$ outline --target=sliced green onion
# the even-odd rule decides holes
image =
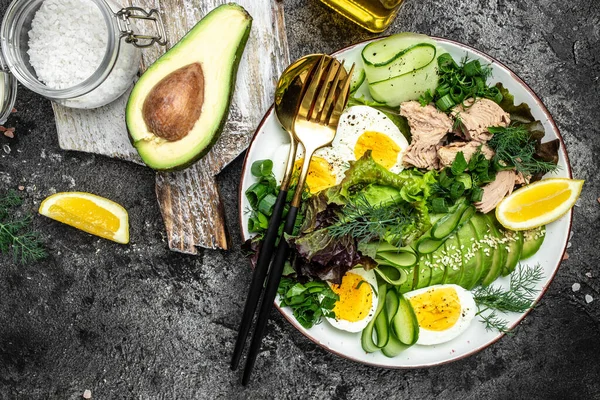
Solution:
[[[476,76],[481,74],[481,65],[479,61],[480,60],[472,60],[463,65],[463,71],[466,76]]]
[[[499,103],[503,100],[503,96],[497,87],[494,86],[489,88],[487,93],[486,96],[487,97],[494,101],[494,102]]]
[[[245,193],[248,200],[250,204],[253,209],[257,209],[259,203],[262,199],[269,191],[269,187],[261,182],[257,182],[248,188]]]
[[[273,209],[275,203],[277,199],[274,195],[269,193],[264,196],[260,201],[258,205],[258,211],[262,213],[267,216],[271,216]]]
[[[452,88],[449,94],[454,104],[458,104],[462,102],[464,100],[465,96],[463,89],[459,86],[455,86],[457,87]]]
[[[436,102],[436,106],[441,110],[445,112],[446,111],[453,107],[456,103],[454,103],[450,94],[446,94],[446,95],[442,97],[438,100]]]
[[[443,96],[449,93],[451,88],[451,87],[448,83],[444,83],[437,86],[436,91],[437,92],[439,96]]]
[[[265,177],[270,175],[272,171],[273,163],[270,159],[266,159],[264,160],[258,160],[253,163],[251,167],[251,173],[256,177]]]

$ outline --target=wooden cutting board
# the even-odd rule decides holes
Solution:
[[[227,249],[229,240],[224,217],[224,212],[215,178],[220,171],[246,148],[254,131],[264,114],[272,104],[274,88],[279,75],[290,62],[283,13],[283,3],[273,0],[237,0],[253,18],[252,29],[240,64],[228,119],[219,141],[203,159],[184,171],[156,174],[156,193],[166,230],[170,249],[190,254],[197,254],[197,247]],[[124,116],[125,106],[129,93],[125,93],[120,99],[102,108],[91,110],[70,109],[53,103],[60,148],[95,153],[138,163],[143,163],[128,140]],[[166,47],[155,46],[142,51],[142,71],[174,44],[206,14],[226,0],[120,0],[122,6],[133,5],[148,9],[154,8],[159,10],[168,35],[168,43]]]

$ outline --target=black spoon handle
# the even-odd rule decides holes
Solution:
[[[281,236],[269,274],[264,294],[259,312],[248,355],[242,380],[244,387],[249,381],[253,366],[260,348],[264,332],[273,303],[276,296],[284,265],[288,255],[289,246],[283,235]],[[284,228],[284,232],[289,234],[293,232],[295,222],[298,211],[298,207],[292,206],[289,210]]]
[[[279,226],[284,208],[288,191],[281,189],[276,200],[267,230],[260,249],[258,259],[248,293],[238,334],[231,362],[231,370],[237,369],[239,362],[241,356],[257,305],[259,301],[263,286],[275,245]]]

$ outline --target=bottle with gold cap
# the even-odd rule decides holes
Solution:
[[[322,3],[371,32],[379,33],[385,30],[393,21],[403,1],[404,0],[320,0]]]

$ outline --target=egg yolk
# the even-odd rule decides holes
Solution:
[[[453,326],[458,321],[461,311],[461,307],[457,292],[454,288],[441,288],[425,291],[427,292],[411,297],[409,300],[415,312],[420,327],[432,331],[443,331]]]
[[[309,190],[313,194],[330,187],[336,185],[336,177],[333,171],[332,165],[326,160],[320,157],[312,157],[309,168],[306,180],[306,185],[308,186]],[[304,159],[301,158],[295,161],[294,167],[297,172],[301,169]]]
[[[333,292],[339,295],[339,299],[335,305],[333,311],[337,320],[344,320],[354,322],[362,320],[368,316],[373,302],[373,292],[371,286],[359,275],[350,272],[345,274],[340,285],[331,285]]]
[[[357,140],[354,150],[354,155],[357,160],[362,157],[367,150],[371,150],[373,159],[387,169],[389,169],[397,163],[398,155],[401,150],[400,146],[394,141],[386,135],[382,133],[374,131],[365,131]]]

